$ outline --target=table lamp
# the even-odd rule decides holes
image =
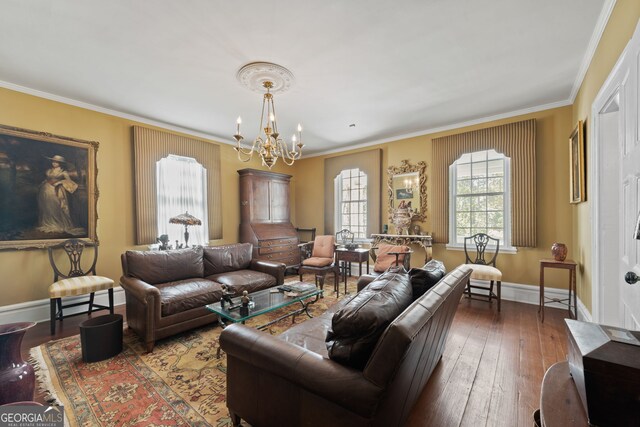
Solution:
[[[185,229],[184,234],[185,243],[185,247],[188,247],[188,238],[189,240],[188,226],[193,225],[202,225],[201,220],[193,216],[186,211],[185,213],[174,217],[170,218],[169,223],[174,224],[179,224],[184,225]]]

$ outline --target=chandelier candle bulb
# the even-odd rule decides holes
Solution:
[[[237,119],[237,134],[240,135],[240,126],[242,122],[240,115]]]

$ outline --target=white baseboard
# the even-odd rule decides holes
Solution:
[[[593,319],[591,314],[582,301],[581,301],[578,297],[577,302],[578,320],[589,322],[593,322]]]
[[[33,301],[0,307],[0,324],[29,321],[39,322],[50,320],[50,299],[43,300]],[[535,305],[539,305],[539,286],[502,282],[502,299],[511,301]],[[593,317],[578,297],[577,303],[578,319],[591,322]],[[552,298],[567,298],[568,290],[545,287],[545,296]],[[114,305],[120,305],[125,304],[125,296],[122,288],[116,287],[114,291]],[[95,302],[99,304],[108,305],[107,291],[96,292]],[[86,295],[65,299],[65,302],[70,303],[86,299]],[[553,302],[547,302],[546,307],[566,309],[563,305]],[[86,307],[79,306],[68,309],[69,314],[86,310]],[[358,267],[356,262],[352,267],[352,272],[356,272]]]
[[[41,300],[32,301],[6,306],[0,307],[0,324],[31,321],[35,322],[50,321],[50,299],[43,299]],[[114,287],[114,305],[120,305],[125,303],[125,297],[124,290],[120,287]],[[108,306],[108,295],[107,290],[96,292],[94,302],[103,305]],[[78,302],[89,299],[87,294],[81,296],[65,298],[63,304]],[[86,311],[89,306],[79,306],[70,308],[65,310],[65,315]]]
[[[529,285],[506,282],[502,282],[501,296],[503,300],[507,300],[526,304],[539,305],[539,285]],[[564,289],[545,287],[545,297],[563,299],[568,298],[568,290]],[[591,314],[579,298],[577,298],[577,315],[579,320],[588,321],[592,321]],[[544,307],[558,308],[566,310],[569,309],[564,305],[556,302],[548,301]],[[480,290],[474,290],[474,292],[483,292]]]

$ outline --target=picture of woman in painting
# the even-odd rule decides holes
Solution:
[[[38,200],[39,219],[38,224],[38,230],[43,232],[52,233],[67,233],[73,236],[83,235],[86,231],[81,227],[76,227],[71,218],[69,204],[69,195],[74,193],[78,189],[78,184],[70,177],[69,173],[66,169],[66,162],[65,158],[59,155],[55,155],[51,158],[47,157],[51,162],[51,167],[46,172],[46,177],[39,187]]]

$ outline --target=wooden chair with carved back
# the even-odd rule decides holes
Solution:
[[[483,233],[477,233],[472,236],[464,238],[465,264],[469,265],[473,271],[467,284],[467,288],[465,292],[469,298],[480,297],[487,300],[491,303],[493,299],[497,299],[498,307],[499,312],[501,309],[501,284],[502,274],[500,270],[496,268],[496,261],[499,251],[500,240]],[[476,282],[472,284],[472,280],[488,281],[490,286],[484,286]],[[491,250],[491,259],[487,260],[485,257],[488,248]],[[487,293],[481,293],[473,292],[472,289],[477,289],[487,291]],[[494,292],[494,283],[496,287],[496,292]]]
[[[96,266],[98,255],[98,247],[95,243],[74,239],[70,239],[48,248],[49,260],[54,273],[53,283],[49,286],[51,325],[50,329],[51,335],[55,335],[56,320],[62,321],[64,318],[80,314],[90,314],[95,311],[109,309],[112,315],[114,311],[113,292],[114,280],[96,275]],[[85,247],[93,247],[93,260],[90,267],[85,271],[82,267],[81,262]],[[109,306],[101,305],[94,303],[94,293],[102,290],[108,290]],[[89,304],[88,311],[64,316],[63,309],[79,306]],[[89,299],[84,301],[70,303],[66,305],[62,305],[62,298],[83,295],[89,294]],[[57,249],[61,249],[66,253],[69,267],[69,273],[62,273],[65,257],[56,256]]]

